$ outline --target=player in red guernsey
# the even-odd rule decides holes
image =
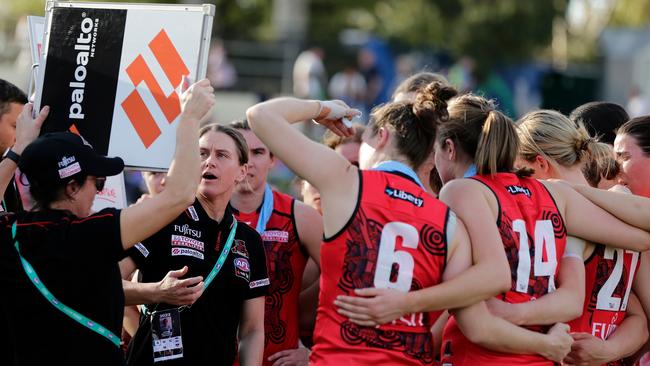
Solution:
[[[616,220],[564,185],[543,183],[511,173],[518,150],[518,138],[512,122],[494,108],[488,100],[472,95],[464,95],[451,101],[449,105],[449,120],[441,122],[438,127],[435,148],[436,166],[445,185],[441,193],[443,197],[449,195],[450,206],[466,224],[472,241],[475,258],[480,258],[492,242],[499,243],[508,256],[510,264],[511,282],[510,290],[498,297],[511,302],[520,302],[539,298],[555,289],[555,277],[561,274],[557,265],[563,253],[566,233],[642,247],[648,244],[648,234]],[[550,365],[554,363],[544,358],[558,359],[544,352],[541,345],[532,348],[518,337],[514,339],[504,338],[496,334],[485,338],[481,323],[482,317],[489,315],[484,303],[477,304],[457,311],[446,327],[441,354],[443,365],[505,365],[527,363],[535,365]],[[377,303],[362,307],[360,312],[383,321],[390,317],[379,316],[385,309],[389,294],[375,290]],[[594,229],[589,226],[592,222],[604,225]],[[465,176],[475,179],[456,179]],[[578,302],[574,306],[578,309],[582,303]]]
[[[564,235],[568,234],[590,240],[594,240],[640,250],[648,248],[648,233],[619,221],[605,211],[601,210],[566,186],[517,177],[511,173],[519,144],[515,129],[510,122],[505,124],[498,122],[489,102],[479,97],[468,95],[456,99],[449,105],[450,119],[439,126],[436,147],[436,162],[443,181],[460,177],[475,162],[478,175],[474,180],[480,181],[491,205],[499,214],[495,216],[510,265],[512,284],[510,291],[496,298],[511,303],[520,303],[535,299],[536,305],[545,302],[545,295],[554,292],[556,279],[563,279],[562,267],[558,266],[564,252]],[[459,330],[456,321],[462,321],[462,310],[456,319],[452,319],[447,325],[444,336],[442,361],[455,365],[469,364],[502,365],[526,363],[536,365],[552,365],[541,357],[494,352],[471,343]],[[483,157],[497,150],[501,159],[492,160],[492,172],[482,168],[490,160]],[[528,195],[533,205],[539,207],[537,212],[530,212],[523,203]],[[568,306],[579,310],[583,301],[575,301]],[[473,220],[465,219],[471,236]],[[511,220],[511,224],[507,223],[506,216]],[[531,326],[539,326],[545,323],[538,323]],[[531,327],[537,331],[541,327]]]
[[[647,335],[646,318],[638,300],[631,290],[639,262],[639,253],[626,247],[617,248],[600,244],[586,243],[580,239],[580,249],[566,255],[567,261],[571,261],[570,256],[584,269],[580,276],[564,279],[569,282],[585,278],[586,294],[580,316],[568,323],[576,340],[572,352],[565,361],[570,364],[585,362],[613,365],[621,365],[620,359],[633,353],[642,346]],[[534,169],[534,177],[539,179],[560,178],[582,186],[588,186],[582,167],[597,156],[598,149],[611,150],[608,146],[591,138],[581,122],[575,123],[557,111],[542,110],[529,113],[517,122],[521,142],[518,165]],[[574,294],[558,291],[535,304],[529,303],[522,305],[500,307],[499,312],[518,324],[528,324],[535,321],[543,321],[560,317],[570,299]],[[546,307],[544,317],[537,310]]]
[[[400,364],[411,365],[434,364],[434,355],[429,328],[442,309],[469,305],[508,288],[505,254],[497,252],[492,263],[464,271],[470,265],[471,257],[463,223],[458,219],[453,231],[454,215],[444,205],[425,193],[414,171],[430,155],[435,133],[435,124],[446,117],[446,100],[456,92],[440,83],[431,83],[413,103],[393,103],[382,107],[373,112],[360,152],[360,165],[363,170],[359,170],[337,154],[303,136],[288,124],[313,118],[341,135],[349,135],[352,131],[344,125],[342,119],[357,113],[341,102],[321,102],[282,98],[258,104],[247,111],[248,120],[253,130],[272,151],[295,172],[314,184],[320,193],[323,209],[325,241],[321,249],[321,290],[313,350],[310,362],[316,365],[368,364]],[[393,289],[391,294],[409,291],[416,296],[406,309],[389,324],[377,327],[364,325],[346,318],[347,309],[337,309],[333,304],[340,294],[354,295],[356,289],[370,286]],[[558,337],[529,332],[538,344],[551,345]],[[498,325],[520,329],[496,317]],[[504,266],[503,271],[494,270],[494,264]]]
[[[265,344],[263,365],[269,366],[278,361],[308,361],[308,349],[299,349],[299,316],[298,301],[301,288],[301,282],[306,263],[310,255],[317,262],[320,255],[320,242],[322,238],[322,219],[316,210],[295,199],[288,195],[272,190],[267,182],[267,175],[274,162],[274,157],[268,149],[250,129],[246,121],[231,123],[231,127],[240,131],[245,138],[249,149],[249,161],[247,179],[239,184],[230,201],[238,220],[246,223],[257,230],[262,237],[266,251],[269,276],[271,282],[265,305]]]
[[[627,121],[618,129],[614,145],[615,156],[620,164],[620,172],[616,182],[629,188],[633,195],[616,192],[603,191],[599,189],[582,185],[572,185],[574,189],[596,204],[635,226],[650,230],[650,192],[647,184],[650,173],[650,116],[642,116]],[[642,253],[637,275],[633,285],[633,289],[643,306],[647,319],[650,306],[650,287],[646,285],[650,279],[650,256]],[[649,349],[650,345],[647,345],[634,356],[637,360]]]

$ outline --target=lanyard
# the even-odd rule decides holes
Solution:
[[[256,228],[256,230],[260,235],[264,233],[267,224],[272,214],[273,210],[274,202],[273,197],[273,193],[269,184],[267,182],[265,189],[262,206],[260,212]]]
[[[204,281],[204,292],[210,284],[214,279],[220,271],[230,251],[235,236],[237,225],[237,221],[233,216],[233,223],[229,234],[222,250],[213,268]],[[145,304],[143,307],[143,313],[149,315],[152,313]],[[191,306],[184,305],[179,308],[179,312]]]
[[[422,184],[414,170],[406,165],[400,162],[389,160],[390,161],[385,161],[378,164],[372,170],[377,170],[389,172],[390,171],[395,171],[406,175],[412,179],[423,189],[425,189],[423,184]]]
[[[471,164],[464,174],[463,177],[464,178],[468,178],[477,175],[477,169],[475,164]]]
[[[23,268],[33,284],[48,301],[60,311],[79,323],[83,326],[97,333],[112,342],[116,347],[120,347],[120,337],[118,337],[108,329],[93,321],[64,304],[54,297],[54,296],[44,285],[29,262],[21,255],[18,242],[16,239],[17,226],[15,221],[12,226],[12,239],[14,239],[16,249],[19,255]]]
[[[210,284],[214,279],[221,269],[230,251],[234,238],[237,226],[237,221],[233,216],[233,222],[232,227],[229,234],[226,242],[215,265],[207,277],[204,282],[204,291]]]

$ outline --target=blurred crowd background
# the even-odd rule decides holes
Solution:
[[[396,85],[414,72],[425,70],[444,74],[454,86],[463,91],[473,91],[497,100],[501,109],[515,119],[532,109],[548,108],[567,113],[577,106],[589,101],[604,100],[618,103],[626,107],[631,117],[650,113],[650,0],[497,0],[244,0],[178,1],[164,0],[159,3],[215,3],[216,9],[207,77],[218,91],[214,119],[223,124],[242,117],[247,107],[261,100],[281,95],[320,99],[340,99],[365,112],[358,122],[365,123],[372,107],[387,101]],[[26,15],[44,15],[45,0],[0,0],[0,77],[28,90],[31,63]],[[288,192],[291,173],[280,164],[270,177],[276,185]],[[138,197],[139,174],[129,174],[131,197]],[[321,130],[308,126],[313,139],[320,139]]]

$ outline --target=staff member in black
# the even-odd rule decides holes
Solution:
[[[175,159],[170,169],[165,192],[151,199],[123,210],[107,209],[91,215],[90,210],[96,192],[102,188],[106,176],[118,174],[124,167],[121,159],[100,156],[78,136],[67,132],[42,135],[20,152],[0,163],[0,177],[6,180],[6,173],[13,174],[16,161],[30,183],[30,191],[37,204],[33,211],[6,214],[0,218],[0,285],[3,289],[4,316],[9,319],[9,336],[14,342],[15,363],[22,365],[67,364],[118,365],[125,364],[118,344],[124,304],[118,261],[124,257],[126,250],[166,225],[192,202],[198,181],[199,168],[198,147],[198,124],[214,103],[213,89],[206,79],[190,87],[183,97],[183,109],[177,131]]]
[[[201,179],[194,203],[190,206],[170,224],[129,251],[129,256],[120,263],[123,277],[127,277],[138,267],[142,276],[142,283],[125,284],[126,303],[147,305],[139,327],[129,347],[128,364],[133,365],[225,365],[231,366],[238,352],[241,366],[261,365],[264,345],[264,304],[269,282],[263,245],[259,234],[247,225],[236,221],[228,204],[236,184],[244,179],[247,171],[248,149],[245,138],[235,129],[214,124],[203,127],[200,132]],[[191,294],[197,287],[205,289],[191,307],[178,307],[169,304],[173,299],[156,290],[155,284],[163,279],[168,271],[188,267],[187,276],[202,276],[206,281],[183,289]],[[160,329],[169,317],[173,324],[181,323],[171,331],[172,337],[165,337]],[[221,265],[213,282],[208,275],[216,270]],[[168,189],[167,177],[163,193]]]

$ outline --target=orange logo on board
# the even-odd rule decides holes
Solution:
[[[168,123],[172,123],[181,113],[180,96],[174,91],[169,95],[165,95],[154,75],[142,56],[138,55],[135,59],[126,69],[127,74],[135,86],[143,82],[151,92],[156,102],[161,109]],[[175,86],[179,85],[184,75],[189,75],[189,70],[163,28],[148,45],[154,56],[171,84]],[[121,105],[145,147],[148,148],[161,134],[160,129],[139,93],[134,89],[121,104]]]

